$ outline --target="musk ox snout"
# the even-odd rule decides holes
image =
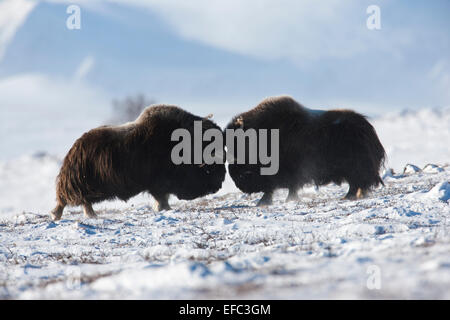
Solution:
[[[289,193],[287,200],[298,200],[297,190],[306,184],[312,183],[318,186],[333,182],[339,184],[346,181],[349,185],[349,190],[346,196],[347,199],[361,198],[372,187],[382,183],[379,173],[385,158],[385,152],[374,129],[364,116],[353,111],[347,110],[334,110],[328,111],[307,109],[290,97],[284,96],[266,99],[254,108],[233,118],[227,126],[225,130],[240,128],[244,130],[279,129],[279,170],[273,175],[261,175],[259,171],[263,165],[260,161],[256,164],[240,163],[230,163],[228,167],[230,176],[240,190],[247,193],[264,192],[264,196],[258,204],[270,204],[273,191],[278,188],[289,188]],[[251,156],[252,150],[251,145],[247,143],[245,152],[247,157]],[[260,141],[256,141],[253,145],[260,145]]]
[[[64,159],[61,169],[56,181],[56,191],[57,205],[51,214],[54,220],[60,219],[65,206],[82,206],[86,217],[96,217],[91,205],[100,201],[118,199],[125,201],[142,192],[148,192],[156,199],[156,210],[170,209],[168,202],[169,195],[173,194],[179,198],[188,200],[217,192],[221,187],[226,172],[224,164],[217,163],[205,165],[189,164],[174,164],[171,158],[171,152],[177,142],[171,140],[171,133],[180,128],[194,134],[194,121],[201,121],[204,129],[213,128],[220,129],[212,120],[194,115],[175,106],[163,105],[154,105],[145,109],[135,121],[119,126],[104,126],[93,129],[82,135],[74,144]]]

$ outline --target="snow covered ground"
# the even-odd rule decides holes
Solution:
[[[233,193],[222,196],[211,196],[193,201],[172,201],[173,210],[156,213],[145,203],[125,210],[102,210],[99,219],[85,219],[77,208],[65,214],[60,222],[51,222],[46,214],[28,212],[0,220],[0,298],[11,298],[222,298],[450,298],[450,183],[450,167],[434,168],[434,172],[422,172],[385,178],[386,187],[375,190],[369,198],[358,201],[339,200],[346,192],[345,187],[327,186],[317,192],[311,188],[300,192],[302,202],[284,204],[285,191],[278,191],[274,205],[264,208],[253,207],[260,195],[248,195]]]
[[[307,188],[299,192],[301,202],[284,203],[285,189],[276,193],[274,205],[262,208],[254,207],[261,194],[247,195],[238,192],[228,178],[223,189],[217,194],[191,201],[170,200],[173,210],[157,213],[151,209],[152,198],[141,194],[127,202],[104,202],[94,207],[99,214],[99,219],[84,219],[79,208],[66,209],[61,222],[51,222],[47,214],[54,204],[54,181],[60,165],[61,155],[35,154],[0,162],[0,298],[26,299],[43,298],[169,298],[287,298],[450,298],[450,108],[437,110],[428,109],[376,118],[373,122],[388,154],[387,168],[394,168],[394,173],[384,173],[385,187],[376,189],[368,198],[357,201],[339,200],[346,194],[347,186],[328,185],[319,189]],[[412,166],[403,174],[403,168],[408,162],[417,165],[419,171]],[[428,162],[439,165],[424,167]]]

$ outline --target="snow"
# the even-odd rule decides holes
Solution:
[[[419,172],[421,169],[418,167],[412,164],[407,164],[404,169],[403,172],[405,174],[409,174]]]
[[[25,212],[0,218],[0,294],[0,298],[39,299],[65,298],[69,299],[112,298],[146,299],[209,298],[420,298],[450,298],[450,223],[449,219],[450,167],[446,166],[440,173],[417,173],[386,178],[385,187],[376,189],[368,198],[357,201],[341,200],[347,188],[330,185],[319,189],[307,188],[299,193],[302,201],[285,203],[286,190],[277,191],[273,205],[261,208],[254,206],[261,194],[249,195],[234,193],[188,201],[171,200],[172,210],[156,214],[146,202],[120,210],[106,209],[99,211],[99,219],[84,219],[80,209],[74,209],[64,214],[61,221],[53,223],[45,213]],[[370,290],[368,283],[371,270],[374,266],[380,270],[380,289]]]
[[[438,109],[428,108],[414,111],[408,110],[398,113],[392,113],[373,119],[369,119],[373,124],[388,155],[388,160],[387,167],[393,168],[396,172],[402,170],[407,163],[411,163],[422,168],[429,163],[436,164],[448,164],[450,160],[450,107]]]
[[[300,201],[286,203],[287,190],[277,190],[273,206],[254,207],[262,194],[247,195],[237,191],[228,177],[223,189],[219,193],[191,201],[169,200],[173,210],[157,213],[152,210],[152,198],[144,193],[126,203],[117,201],[100,203],[94,206],[99,215],[98,219],[85,219],[80,208],[67,208],[59,222],[51,222],[47,213],[54,205],[55,179],[61,163],[61,156],[42,153],[21,156],[0,162],[0,299],[182,299],[246,298],[251,299],[292,298],[423,299],[450,299],[450,174],[448,142],[450,109],[428,110],[385,116],[373,121],[388,154],[386,170],[382,175],[385,185],[376,189],[364,199],[355,201],[341,200],[349,186],[326,185],[317,190],[311,186],[299,191]]]
[[[447,202],[450,200],[450,183],[446,181],[443,182],[438,184],[430,190],[427,194],[428,197],[432,199],[437,199],[442,201]]]

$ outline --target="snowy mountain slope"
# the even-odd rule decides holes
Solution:
[[[429,163],[450,164],[450,107],[437,109],[429,108],[415,111],[407,110],[400,113],[391,113],[371,120],[378,133],[379,137],[385,148],[388,156],[387,162],[387,166],[399,172],[408,163],[412,163],[422,167]]]
[[[385,187],[376,189],[367,199],[352,201],[339,200],[346,193],[346,186],[329,185],[318,190],[308,188],[300,192],[301,202],[283,203],[287,191],[281,190],[276,194],[274,205],[262,208],[253,207],[260,196],[232,193],[221,196],[211,196],[193,201],[172,201],[173,210],[156,213],[145,203],[123,210],[102,210],[98,219],[85,219],[78,208],[64,214],[61,222],[53,223],[43,213],[24,213],[0,219],[0,298],[36,298],[151,298],[256,298],[450,298],[450,183],[450,166],[407,175],[385,176]]]

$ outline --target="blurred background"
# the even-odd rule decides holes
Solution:
[[[401,1],[383,0],[327,1],[219,0],[104,0],[73,1],[55,0],[0,0],[0,213],[35,208],[46,210],[54,197],[54,182],[61,160],[76,138],[89,129],[104,124],[112,124],[132,120],[144,106],[153,103],[175,104],[197,115],[214,114],[214,120],[222,126],[236,114],[253,107],[265,97],[284,94],[290,95],[306,106],[315,109],[350,108],[370,116],[388,153],[388,165],[399,170],[408,162],[424,165],[429,162],[445,163],[450,157],[450,36],[450,0],[417,0]],[[371,4],[379,7],[380,28],[371,29],[366,25],[374,13],[366,11]]]

